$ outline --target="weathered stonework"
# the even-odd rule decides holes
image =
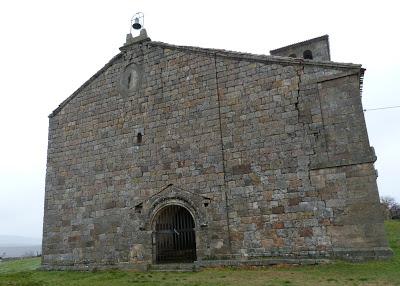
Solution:
[[[305,51],[310,51],[311,53],[309,55],[312,59],[320,61],[331,61],[330,54],[329,39],[328,34],[320,37],[294,44],[270,51],[270,54],[276,56],[281,56],[297,58],[305,58]]]
[[[339,257],[354,260],[391,256],[385,236],[376,183],[375,154],[369,144],[360,98],[360,79],[365,71],[359,65],[271,56],[260,56],[217,50],[177,46],[151,41],[143,32],[139,38],[129,37],[121,52],[64,102],[50,115],[42,264],[44,269],[84,269],[96,267],[135,267],[142,270],[155,262],[154,244],[155,218],[162,208],[173,205],[184,207],[193,218],[195,226],[197,263],[204,261],[249,261],[261,258],[320,259]]]

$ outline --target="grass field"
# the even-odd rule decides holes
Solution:
[[[0,285],[14,285],[29,286],[54,285],[58,286],[71,285],[91,285],[95,286],[132,285],[242,285],[248,286],[253,285],[384,285],[400,285],[400,221],[387,221],[385,224],[391,246],[395,253],[394,258],[388,261],[374,261],[356,264],[341,262],[327,265],[311,266],[284,266],[250,269],[209,269],[198,272],[186,272],[182,273],[170,272],[148,272],[110,271],[88,272],[47,272],[35,270],[40,264],[39,258],[17,260],[0,263]]]

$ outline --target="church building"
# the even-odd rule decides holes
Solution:
[[[361,260],[386,258],[392,255],[385,236],[374,165],[376,156],[369,142],[361,100],[362,85],[365,71],[359,64],[331,62],[328,35],[273,50],[267,55],[257,55],[223,50],[174,45],[151,41],[143,28],[138,37],[129,34],[119,53],[54,110],[49,117],[48,151],[46,181],[42,269],[99,269],[113,267],[145,270],[169,263],[188,263],[194,267],[226,265],[265,265],[279,263],[317,263],[331,259]]]

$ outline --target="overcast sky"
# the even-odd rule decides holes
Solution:
[[[135,12],[142,11],[145,15],[145,27],[152,40],[174,44],[216,48],[260,54],[269,54],[269,50],[329,33],[332,61],[361,63],[366,69],[363,99],[364,109],[400,105],[400,71],[399,8],[395,1],[277,1],[205,1],[116,1],[45,1],[41,0],[23,1],[14,0],[0,2],[0,120],[1,124],[0,157],[0,235],[6,234],[41,237],[42,224],[47,142],[48,114],[115,55],[124,42],[130,27],[130,19]],[[400,108],[365,112],[371,145],[375,147],[378,160],[375,165],[379,173],[378,183],[380,194],[394,197],[400,202],[400,192],[398,188],[400,155]]]

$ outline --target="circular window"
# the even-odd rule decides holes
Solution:
[[[132,91],[136,91],[140,83],[140,74],[138,66],[135,65],[135,64],[131,64],[126,67],[125,68],[122,74],[120,84],[120,92],[122,95],[126,95]]]

